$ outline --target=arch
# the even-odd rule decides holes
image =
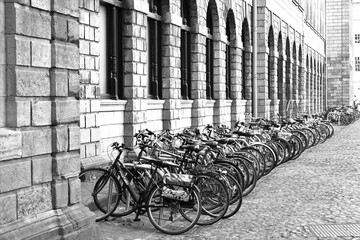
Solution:
[[[275,67],[274,65],[275,63],[273,58],[275,43],[274,44],[275,39],[274,38],[273,28],[274,27],[270,26],[268,34],[268,46],[269,50],[268,59],[268,99],[274,99],[275,96],[274,95],[276,91],[275,88],[274,80],[271,78],[273,78],[272,73]]]
[[[251,58],[252,60],[251,51],[251,45],[249,25],[247,19],[245,18],[242,24],[242,32],[241,39],[243,44],[242,59],[242,89],[241,87],[242,95],[241,93],[242,98],[247,100],[251,99],[251,93],[252,95],[251,86],[251,65],[252,67]]]
[[[206,40],[206,98],[209,99],[214,99],[214,43],[214,41],[213,43],[215,31],[217,34],[219,30],[219,21],[217,11],[217,6],[215,0],[210,0],[209,3],[206,14],[206,25],[207,29]]]
[[[298,79],[297,62],[297,50],[295,41],[293,42],[292,51],[292,61],[293,59],[292,66],[292,84],[291,82],[292,88],[292,99],[295,100],[297,99],[298,93]],[[295,104],[293,105],[294,109],[292,110],[296,111],[295,106],[297,105]]]
[[[225,94],[227,99],[235,99],[236,95],[236,93],[231,91],[231,86],[235,84],[235,81],[232,81],[232,73],[233,69],[236,69],[236,47],[235,49],[236,43],[236,30],[235,17],[234,13],[232,9],[229,9],[227,13],[226,22],[226,37],[227,35],[226,51],[226,94]],[[233,88],[235,92],[235,90],[237,88]]]
[[[286,43],[285,51],[286,55],[286,61],[285,78],[285,93],[286,105],[288,102],[291,98],[291,57],[290,42],[288,37],[287,36]]]
[[[277,48],[278,52],[278,65],[277,72],[278,90],[279,110],[280,115],[284,115],[284,92],[285,94],[284,87],[284,80],[283,82],[284,76],[284,70],[283,72],[284,65],[283,46],[282,35],[279,31]]]
[[[300,101],[301,99],[300,105],[301,103],[300,110],[303,111],[304,105],[303,101],[304,99],[304,93],[305,95],[304,86],[303,71],[302,54],[302,50],[301,45],[299,45],[298,54],[298,74],[298,93],[298,97]]]

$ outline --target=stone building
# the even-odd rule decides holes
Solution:
[[[359,25],[355,29],[352,22],[358,22],[358,13],[356,9],[359,11],[359,2],[350,0],[326,0],[326,23],[327,29],[326,33],[327,37],[326,47],[327,69],[327,102],[328,106],[348,105],[352,105],[354,96],[358,92],[360,92],[357,88],[359,88],[359,83],[355,84],[355,79],[354,74],[360,70],[356,71],[356,56],[354,56],[354,48],[357,44],[354,34],[359,33]],[[355,31],[353,34],[353,28]]]
[[[269,117],[307,112],[313,113],[323,111],[325,103],[325,1],[267,0],[255,1],[243,0],[78,0],[0,0],[0,235],[2,239],[26,238],[31,239],[50,239],[62,236],[66,239],[80,238],[85,239],[97,238],[92,213],[80,203],[80,183],[77,176],[81,168],[108,162],[105,152],[109,144],[114,141],[130,144],[133,134],[140,129],[147,128],[157,131],[164,129],[177,129],[223,123],[232,126],[236,121],[255,116]]]
[[[354,83],[354,94],[359,101],[360,103],[360,15],[358,14],[360,11],[360,0],[352,0],[352,9],[351,7],[352,13],[352,36],[350,39],[353,44],[353,54],[351,59],[354,61],[353,75]]]

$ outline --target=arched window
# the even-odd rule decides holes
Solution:
[[[227,39],[226,40],[226,83],[225,88],[226,92],[226,99],[230,99],[231,83],[231,53],[230,40],[231,42],[230,29],[229,17],[228,15],[226,22],[226,35]]]
[[[183,99],[191,99],[191,52],[190,41],[191,37],[190,28],[190,20],[191,22],[190,13],[190,5],[188,0],[181,0],[181,14],[183,26],[182,24],[181,29],[181,95]]]
[[[149,98],[158,99],[162,99],[162,78],[161,74],[162,64],[161,58],[162,54],[161,41],[161,0],[148,0],[149,5],[148,22],[148,67],[149,65],[148,73],[148,94]]]
[[[115,5],[100,1],[99,13],[100,53],[100,90],[101,98],[108,98],[119,99],[123,98],[123,55],[122,34],[123,30],[122,11],[122,3],[118,1]]]
[[[214,83],[214,75],[213,68],[214,70],[214,65],[213,58],[214,60],[213,41],[213,24],[212,17],[210,9],[210,7],[208,7],[207,12],[206,26],[208,31],[206,37],[206,98],[209,99],[213,99],[214,97],[213,87]]]
[[[274,97],[272,92],[274,87],[273,86],[273,81],[272,77],[273,77],[272,73],[274,69],[274,62],[272,54],[273,54],[274,50],[274,38],[272,25],[269,30],[268,39],[269,54],[268,55],[268,99],[273,99]]]
[[[251,60],[251,52],[249,52],[249,50],[251,46],[250,33],[249,26],[247,20],[248,19],[244,19],[242,26],[242,41],[243,45],[242,58],[242,90],[241,95],[242,99],[251,99],[251,77],[250,79],[251,71]]]

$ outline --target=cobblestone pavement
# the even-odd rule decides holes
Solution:
[[[268,175],[260,179],[254,191],[244,198],[240,211],[230,219],[223,220],[210,226],[197,226],[185,234],[178,236],[171,236],[160,233],[149,223],[146,216],[142,216],[142,221],[134,223],[130,217],[97,223],[101,239],[191,239],[291,239],[323,240],[342,239],[360,239],[360,237],[317,237],[308,226],[328,224],[347,224],[351,223],[360,224],[360,124],[360,120],[349,126],[337,126],[333,137],[322,144],[305,151],[300,158],[286,163],[276,168]]]

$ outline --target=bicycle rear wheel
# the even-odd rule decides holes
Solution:
[[[165,233],[174,235],[181,234],[191,229],[197,222],[200,217],[202,211],[200,193],[195,187],[185,188],[188,193],[190,197],[189,201],[185,202],[173,199],[167,198],[162,196],[162,188],[158,186],[154,186],[154,188],[150,192],[149,197],[147,200],[147,211],[149,219],[153,226],[160,231]]]
[[[99,168],[89,168],[80,172],[79,177],[81,184],[81,203],[86,206],[95,213],[96,217],[96,222],[105,219],[113,213],[118,205],[120,200],[120,196],[121,188],[119,183],[115,176],[105,169]]]

